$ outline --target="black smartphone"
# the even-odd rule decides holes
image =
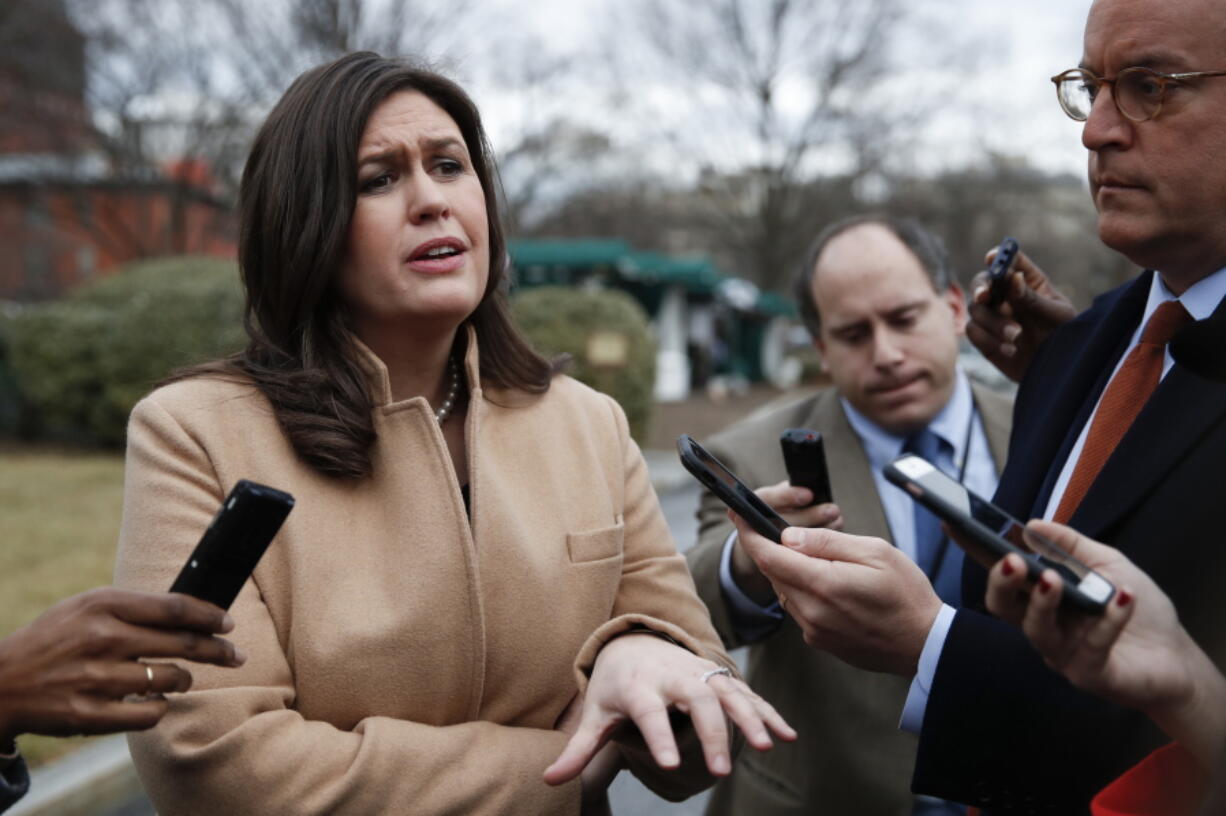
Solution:
[[[992,262],[987,272],[989,289],[988,296],[988,306],[997,307],[1005,300],[1009,289],[1009,277],[1019,251],[1019,244],[1014,238],[1006,237],[1002,241]]]
[[[824,450],[823,438],[820,432],[806,429],[787,429],[782,433],[780,440],[783,456],[790,483],[794,486],[808,488],[813,494],[813,501],[806,506],[832,502],[833,498]]]
[[[294,498],[288,493],[246,480],[240,480],[224,501],[169,591],[184,593],[212,603],[224,609],[229,608],[294,505]]]
[[[1088,613],[1101,614],[1116,591],[1112,584],[1056,544],[1025,529],[1024,525],[994,505],[980,497],[921,457],[906,454],[884,468],[885,477],[948,524],[952,540],[983,566],[989,567],[1007,554],[1016,553],[1026,562],[1029,579],[1034,583],[1046,568],[1056,569],[1063,581],[1062,603]]]
[[[722,501],[744,519],[759,534],[779,544],[782,531],[791,526],[719,461],[688,435],[681,435],[676,442],[682,465]]]

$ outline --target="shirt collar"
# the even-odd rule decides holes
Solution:
[[[954,390],[949,401],[929,424],[928,428],[953,447],[955,465],[960,468],[965,456],[966,428],[973,418],[974,404],[969,380],[962,370],[957,369]],[[844,398],[840,396],[840,402],[849,423],[860,438],[874,474],[899,456],[906,441],[906,437],[895,435],[881,428],[857,410]]]
[[[1158,272],[1153,275],[1148,300],[1140,325],[1144,327],[1159,305],[1168,300],[1179,300],[1194,320],[1201,320],[1210,316],[1226,295],[1226,268],[1223,268],[1196,282],[1177,298],[1166,286]]]

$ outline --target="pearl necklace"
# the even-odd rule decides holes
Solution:
[[[459,392],[460,382],[459,366],[454,357],[449,357],[450,382],[447,393],[440,407],[434,414],[437,422],[441,426],[450,415]]]

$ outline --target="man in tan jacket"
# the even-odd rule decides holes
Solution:
[[[944,598],[958,602],[962,554],[904,493],[884,481],[880,468],[905,450],[922,453],[981,495],[992,495],[1008,442],[1010,400],[970,382],[955,364],[966,317],[963,293],[949,271],[941,244],[914,222],[860,216],[838,222],[818,236],[797,282],[796,297],[833,386],[798,402],[743,421],[709,440],[708,448],[794,525],[840,527],[851,533],[887,538],[922,565]],[[913,796],[908,788],[916,754],[916,737],[898,729],[909,687],[905,678],[855,669],[830,655],[811,649],[738,542],[720,501],[707,492],[701,503],[699,543],[687,554],[698,588],[726,645],[750,645],[749,682],[800,732],[799,742],[766,755],[742,756],[732,775],[715,788],[709,814],[921,814],[964,812],[938,800]],[[809,428],[823,433],[835,503],[810,506],[810,491],[789,486],[778,439],[786,428]]]

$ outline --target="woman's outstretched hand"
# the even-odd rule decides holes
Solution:
[[[630,723],[636,726],[657,766],[670,771],[683,765],[683,757],[669,716],[670,709],[688,715],[708,771],[715,777],[729,774],[732,762],[728,718],[740,728],[749,744],[761,751],[773,746],[771,734],[789,742],[797,736],[775,709],[738,678],[724,673],[707,674],[721,667],[663,639],[647,634],[628,634],[607,643],[596,658],[576,731],[558,759],[545,771],[544,780],[553,786],[576,778],[610,740],[620,740],[619,730]]]

